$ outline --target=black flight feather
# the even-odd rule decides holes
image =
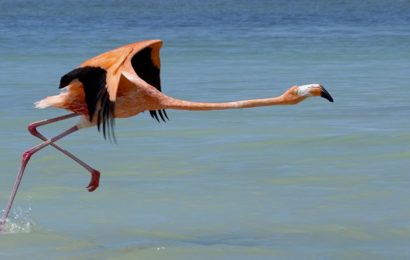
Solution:
[[[131,64],[134,70],[139,77],[146,82],[157,89],[157,90],[161,91],[160,73],[160,69],[153,64],[152,58],[152,54],[153,48],[147,47],[142,50],[138,52],[133,56],[131,60]],[[160,122],[158,115],[158,113],[161,118],[165,123],[167,118],[169,120],[165,110],[150,110],[150,116]]]
[[[94,116],[97,116],[97,127],[98,131],[102,131],[104,138],[116,142],[116,139],[114,133],[114,124],[115,102],[109,100],[109,95],[106,86],[106,75],[107,73],[103,68],[87,66],[83,67],[77,68],[64,75],[61,79],[59,88],[63,88],[70,84],[75,79],[79,80],[83,85],[87,107],[89,115],[89,120],[93,122]]]

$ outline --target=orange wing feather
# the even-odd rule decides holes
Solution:
[[[162,40],[148,40],[146,41],[138,42],[126,45],[99,55],[88,60],[81,64],[80,67],[85,67],[89,66],[94,67],[99,67],[107,71],[106,82],[106,87],[108,91],[110,101],[115,101],[118,90],[121,75],[123,71],[130,73],[136,73],[133,68],[131,62],[132,57],[137,53],[146,48],[150,46],[153,50],[151,54],[151,59],[154,65],[159,69],[160,67],[159,48],[160,49],[162,45]],[[160,90],[160,86],[153,86],[155,87]]]
[[[126,47],[120,48],[100,55],[83,63],[81,67],[91,66],[92,67],[99,67],[107,71],[106,78],[106,86],[109,96],[109,100],[114,102],[115,101],[121,74],[121,68],[126,61],[128,57],[133,51],[133,49],[127,46]]]

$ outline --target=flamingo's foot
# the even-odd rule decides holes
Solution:
[[[0,217],[0,235],[8,233],[6,231],[6,226],[7,218],[4,218],[4,215],[1,219]]]
[[[92,192],[97,189],[99,185],[100,173],[99,171],[95,170],[94,169],[91,173],[91,180],[89,184],[86,188],[87,188],[89,192]]]
[[[1,219],[0,222],[0,235],[4,233],[4,228],[5,220]]]

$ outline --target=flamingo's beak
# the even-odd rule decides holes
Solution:
[[[303,97],[317,96],[321,96],[321,97],[326,99],[330,102],[332,102],[334,101],[331,95],[330,94],[322,85],[318,84],[306,84],[308,85],[303,85],[299,86],[294,90],[296,90],[296,94]]]
[[[328,91],[322,86],[320,86],[320,95],[321,97],[326,99],[330,102],[334,102],[334,101],[332,97]]]

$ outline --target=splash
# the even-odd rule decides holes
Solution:
[[[0,234],[7,234],[26,233],[30,233],[32,230],[34,225],[32,220],[30,218],[30,213],[32,209],[31,207],[28,207],[28,209],[16,208],[11,212],[10,213],[9,218],[8,218],[2,223],[0,223]]]

